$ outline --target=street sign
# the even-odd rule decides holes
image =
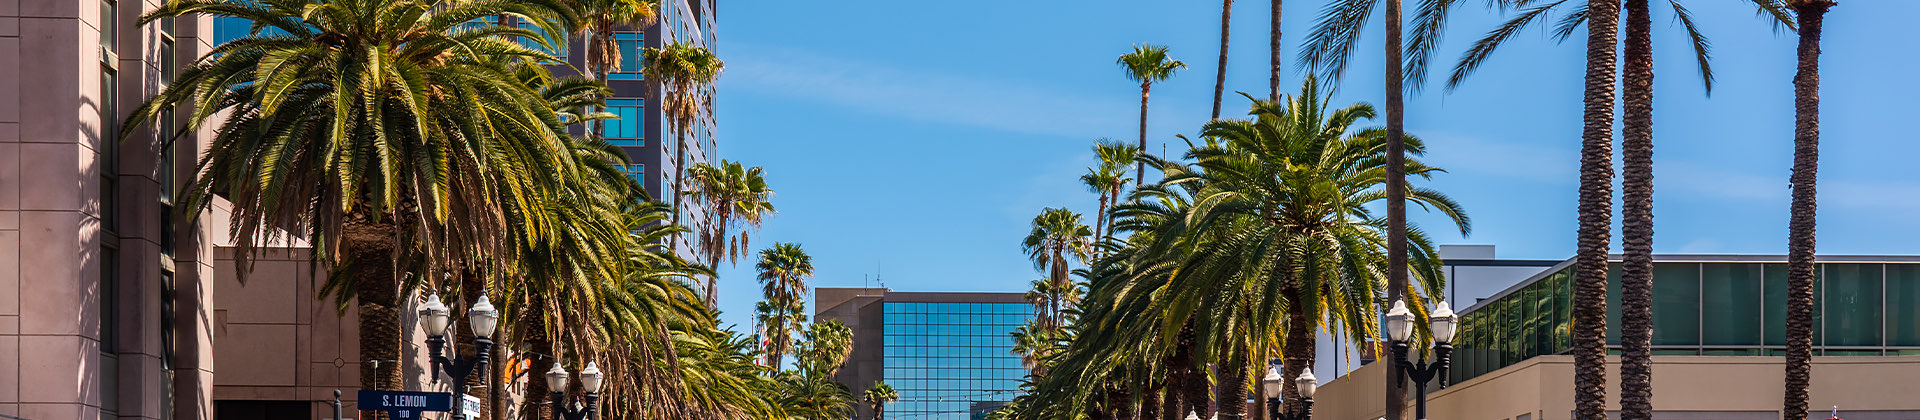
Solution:
[[[452,410],[452,394],[443,392],[360,390],[358,394],[357,409],[387,411],[391,419],[419,419],[422,412],[446,412]]]
[[[463,394],[462,408],[464,418],[476,418],[480,415],[481,407],[481,400],[476,396]]]

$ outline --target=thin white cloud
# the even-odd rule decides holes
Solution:
[[[869,112],[923,121],[969,125],[1021,133],[1084,138],[1104,127],[1128,127],[1135,123],[1131,117],[1139,112],[1123,99],[1087,96],[1017,81],[918,69],[907,69],[885,64],[818,55],[794,49],[730,44],[731,58],[721,87],[823,102]]]

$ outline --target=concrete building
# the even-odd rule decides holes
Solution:
[[[1784,322],[1785,268],[1783,256],[1665,255],[1654,258],[1654,418],[1678,420],[1757,420],[1824,416],[1837,405],[1840,417],[1850,420],[1920,420],[1920,399],[1910,395],[1920,376],[1920,257],[1821,256],[1816,269],[1815,354],[1809,413],[1780,413],[1783,378]],[[1571,338],[1571,260],[1560,262],[1460,311],[1461,325],[1455,339],[1449,388],[1429,392],[1430,419],[1569,420],[1573,409]],[[1373,363],[1324,384],[1316,398],[1315,419],[1366,420],[1384,416],[1385,364]],[[1618,256],[1609,286],[1608,337],[1617,352],[1619,329]],[[1618,358],[1610,358],[1608,410],[1618,411]]]
[[[854,331],[854,353],[835,379],[857,394],[879,381],[885,381],[899,392],[900,399],[885,411],[887,419],[976,419],[1003,406],[1015,396],[1020,382],[1027,372],[1019,356],[1012,352],[1011,332],[1034,317],[1034,308],[1021,293],[954,293],[896,292],[881,288],[817,288],[815,295],[815,321],[840,320]],[[856,419],[873,415],[866,407],[860,407]]]
[[[194,220],[174,220],[175,190],[205,150],[213,126],[179,138],[167,149],[154,133],[174,131],[180,121],[169,114],[130,138],[116,138],[120,119],[168,83],[180,67],[248,29],[245,24],[203,17],[166,19],[139,26],[137,18],[164,3],[160,0],[0,0],[0,418],[51,419],[329,419],[333,389],[343,390],[349,418],[365,418],[352,411],[360,367],[354,310],[337,311],[331,299],[320,300],[304,247],[296,242],[262,252],[245,284],[235,275],[226,204],[219,200]],[[688,163],[710,160],[714,149],[712,107],[701,110],[698,125],[682,146],[647,139],[670,139],[670,127],[655,108],[641,106],[658,95],[658,85],[639,80],[635,64],[616,80],[612,110],[633,123],[607,127],[636,164],[630,170],[656,197],[671,199],[673,155],[685,151]],[[676,40],[714,47],[714,3],[710,0],[667,0],[661,24],[623,35],[623,57],[637,61],[639,45],[656,46]],[[408,390],[445,390],[447,381],[430,381],[425,372],[424,336],[413,319],[403,319],[410,360],[369,362],[402,363]],[[526,362],[495,359],[500,404],[488,407],[512,416],[509,400],[525,383]],[[697,210],[684,217],[688,223],[701,223]]]

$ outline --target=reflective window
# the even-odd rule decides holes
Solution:
[[[614,36],[618,46],[618,51],[620,58],[618,67],[609,75],[609,79],[620,80],[637,80],[642,78],[641,74],[643,63],[642,51],[645,47],[644,34],[637,32],[616,32]]]
[[[1920,266],[1904,264],[1887,264],[1886,269],[1886,302],[1887,346],[1920,346]]]
[[[1755,309],[1765,305],[1760,293],[1761,288],[1762,266],[1756,264],[1711,263],[1702,265],[1702,344],[1712,346],[1740,345],[1749,346],[1760,342],[1762,322],[1754,313]]]
[[[1825,305],[1819,307],[1825,314],[1825,332],[1823,341],[1828,346],[1881,346],[1882,269],[1879,264],[1824,264],[1825,278],[1824,285]]]
[[[886,410],[887,418],[943,418],[966,419],[974,401],[1006,401],[1011,399],[1026,372],[1017,355],[1012,353],[1011,331],[1031,318],[1032,306],[1022,303],[944,303],[884,302],[884,380],[900,392],[900,400]]]
[[[1654,322],[1652,344],[1656,346],[1684,345],[1689,346],[1698,345],[1700,340],[1700,265],[1692,263],[1658,263],[1653,266],[1654,275],[1652,299],[1653,309],[1652,317]]]
[[[618,146],[635,147],[644,146],[644,132],[645,116],[643,111],[644,101],[640,99],[608,99],[606,111],[615,115],[618,119],[611,119],[601,120],[602,126],[602,135],[608,142]]]

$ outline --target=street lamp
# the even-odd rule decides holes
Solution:
[[[1434,360],[1427,363],[1417,363],[1409,360],[1409,340],[1413,328],[1412,315],[1401,301],[1396,301],[1386,315],[1386,327],[1390,336],[1396,367],[1413,381],[1416,392],[1416,420],[1426,420],[1426,383],[1438,377],[1440,389],[1449,386],[1446,375],[1450,362],[1451,342],[1459,319],[1444,301],[1439,302],[1435,310],[1429,317],[1429,328],[1434,340]]]
[[[473,357],[460,357],[455,350],[452,360],[442,354],[447,342],[445,335],[450,323],[449,316],[450,312],[437,295],[430,295],[427,302],[419,312],[421,324],[428,334],[427,340],[433,376],[432,380],[437,382],[439,372],[446,372],[453,381],[453,389],[460,395],[465,396],[468,377],[477,371],[483,371],[489,360],[490,350],[493,345],[490,337],[494,330],[499,317],[498,312],[483,294],[468,311],[467,315],[474,338],[473,343],[476,351]],[[484,385],[486,375],[479,375],[480,381]]]
[[[1297,413],[1283,413],[1281,396],[1282,386],[1282,377],[1278,366],[1270,366],[1269,371],[1262,381],[1262,385],[1270,397],[1268,401],[1269,411],[1269,418],[1275,420],[1307,420],[1311,418],[1312,398],[1317,389],[1317,380],[1312,373],[1310,367],[1304,368],[1301,374],[1295,378],[1296,388],[1300,396],[1302,410]]]
[[[558,420],[591,420],[597,404],[598,394],[603,378],[599,368],[591,361],[587,365],[579,374],[583,393],[584,406],[566,407],[566,391],[570,374],[557,361],[546,374],[546,378],[552,401],[553,419]]]

